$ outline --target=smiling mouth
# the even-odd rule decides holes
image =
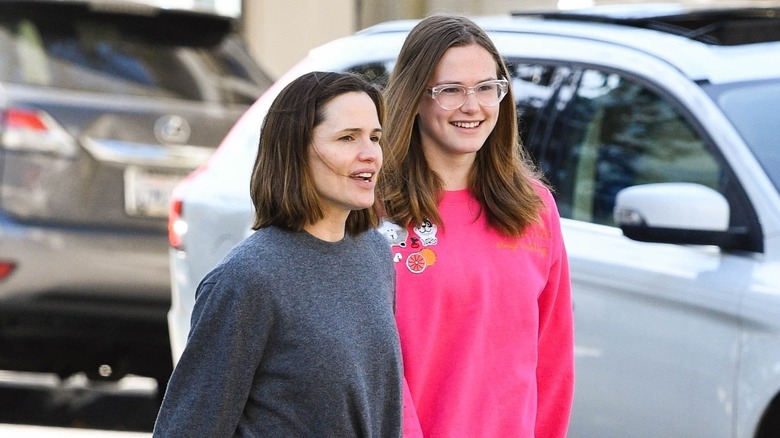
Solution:
[[[372,179],[374,175],[374,173],[368,172],[360,172],[362,173],[357,173],[350,176],[351,178],[364,181],[369,183]]]
[[[451,124],[457,127],[464,128],[475,128],[479,126],[482,122],[480,121],[476,121],[474,122],[452,122]]]

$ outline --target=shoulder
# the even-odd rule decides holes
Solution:
[[[196,292],[196,299],[204,302],[221,303],[225,306],[253,308],[258,305],[271,302],[298,273],[290,267],[290,260],[296,258],[290,248],[295,246],[295,233],[273,227],[258,229],[233,247],[220,263],[211,270],[201,281]]]
[[[558,217],[558,211],[556,202],[554,196],[550,187],[543,182],[537,179],[531,179],[531,185],[542,203],[542,209],[540,212],[540,217],[546,222],[553,220],[557,221]]]
[[[229,263],[238,267],[248,265],[253,265],[260,261],[271,261],[285,258],[283,253],[292,250],[298,245],[298,233],[271,226],[273,227],[262,228],[253,232],[233,248],[224,259],[224,263]]]
[[[532,184],[542,203],[542,207],[539,213],[539,222],[529,228],[528,233],[539,236],[543,236],[552,241],[555,246],[563,246],[563,240],[560,217],[556,201],[551,189],[541,181],[537,180],[533,180]]]
[[[218,265],[203,279],[203,283],[211,283],[219,281],[230,283],[238,282],[244,284],[262,283],[266,280],[266,276],[273,272],[273,267],[289,259],[289,251],[293,244],[289,238],[292,233],[273,227],[268,227],[257,230],[245,238],[230,250]]]
[[[543,182],[537,179],[531,179],[530,183],[534,190],[541,199],[545,206],[547,206],[551,204],[555,204],[551,189]]]
[[[353,257],[374,263],[378,260],[390,259],[390,244],[384,234],[373,228],[354,236],[350,236],[351,241],[350,244],[351,249],[343,252],[351,252]]]
[[[387,248],[389,252],[390,244],[386,234],[383,230],[383,226],[385,221],[383,221],[378,228],[370,229],[363,234],[363,238],[365,239],[367,243],[373,246],[380,248]]]
[[[377,229],[370,229],[354,237],[356,241],[355,249],[360,252],[355,258],[358,263],[364,264],[364,269],[393,269],[391,258],[390,244],[386,236]]]

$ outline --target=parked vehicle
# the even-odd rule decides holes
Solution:
[[[476,19],[491,35],[510,67],[513,91],[520,114],[522,139],[554,187],[571,264],[574,300],[577,378],[570,437],[780,437],[780,133],[777,122],[780,105],[780,8],[688,9],[672,5],[632,5],[553,13],[530,13]],[[413,21],[400,21],[378,25],[316,49],[274,85],[235,126],[211,161],[175,189],[170,228],[173,303],[169,318],[174,357],[184,348],[197,283],[233,245],[251,233],[252,211],[248,191],[260,123],[270,103],[283,85],[309,69],[359,71],[382,84]]]
[[[63,376],[82,371],[97,379],[116,379],[131,373],[167,380],[172,368],[165,315],[170,306],[170,274],[166,248],[167,210],[171,190],[181,179],[208,158],[233,124],[271,83],[250,56],[236,32],[233,19],[203,12],[177,10],[116,1],[24,1],[0,1],[0,369],[58,373]]]

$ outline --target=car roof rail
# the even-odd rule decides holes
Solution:
[[[512,17],[533,17],[548,20],[573,21],[587,23],[605,23],[647,29],[671,34],[713,45],[727,46],[780,41],[780,4],[770,7],[713,7],[687,8],[680,5],[658,4],[635,5],[605,5],[573,10],[539,11],[520,11],[511,13]]]

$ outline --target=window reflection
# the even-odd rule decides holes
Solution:
[[[721,185],[721,168],[705,143],[671,102],[639,83],[615,73],[559,66],[529,65],[515,65],[513,79],[524,140],[555,190],[562,217],[602,224],[614,225],[612,213],[617,192],[629,186],[660,182],[696,182],[717,190]]]
[[[167,22],[149,20],[137,23],[132,19],[103,20],[86,14],[64,20],[55,16],[25,12],[24,16],[10,13],[5,9],[0,18],[0,47],[5,47],[9,58],[0,64],[0,79],[11,82],[88,92],[165,97],[191,100],[246,104],[252,103],[269,84],[265,78],[258,77],[246,67],[251,60],[240,48],[239,43],[215,29],[212,35],[214,42],[203,36],[203,42],[194,37],[191,43],[166,33]]]

